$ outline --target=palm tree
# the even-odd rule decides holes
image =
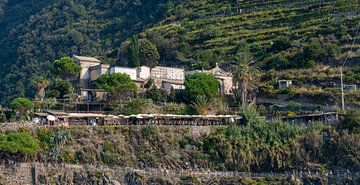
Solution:
[[[35,78],[33,82],[35,86],[38,91],[38,96],[41,102],[42,102],[45,96],[45,90],[49,83],[50,82],[46,79],[42,77]]]
[[[207,97],[203,95],[199,95],[197,96],[195,101],[193,101],[191,106],[196,110],[197,114],[202,115],[207,115],[211,106],[211,103]]]
[[[256,67],[252,66],[253,63],[251,53],[248,51],[244,51],[236,54],[236,59],[232,64],[232,70],[234,78],[235,85],[238,90],[241,94],[240,95],[240,100],[236,100],[241,104],[238,104],[242,106],[255,103],[255,95],[250,92],[253,92],[256,88],[256,84],[255,82],[256,78],[260,72],[260,70]]]

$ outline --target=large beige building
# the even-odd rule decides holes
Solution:
[[[81,56],[74,55],[73,57],[75,62],[79,64],[81,66],[82,70],[81,70],[79,78],[80,82],[80,87],[83,88],[89,88],[90,86],[91,81],[93,81],[95,80],[103,74],[107,74],[108,72],[109,65],[103,64],[101,64],[101,61],[96,58],[93,57]]]
[[[154,81],[154,85],[158,88],[161,88],[167,91],[183,89],[185,88],[183,84],[184,84],[185,80],[185,70],[181,68],[178,68],[166,67],[157,66],[151,69],[151,77]]]
[[[185,89],[184,84],[186,75],[191,75],[197,73],[204,73],[213,74],[221,84],[220,92],[227,95],[232,94],[233,83],[233,79],[232,74],[221,69],[218,65],[212,69],[208,70],[200,70],[186,71],[182,68],[178,68],[157,66],[153,68],[151,68],[144,66],[134,68],[122,67],[115,66],[111,67],[107,64],[101,64],[101,61],[93,57],[79,56],[73,55],[74,59],[82,68],[79,79],[80,79],[80,88],[91,88],[91,82],[94,81],[104,74],[109,74],[120,73],[129,75],[131,79],[137,84],[140,89],[143,89],[148,80],[153,79],[155,87],[163,89],[167,91]]]

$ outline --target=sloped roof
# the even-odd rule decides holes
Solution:
[[[101,63],[101,61],[94,57],[83,56],[79,56],[75,55],[73,57],[78,60],[80,61],[91,62],[96,62]]]

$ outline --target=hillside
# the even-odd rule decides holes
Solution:
[[[108,0],[93,1],[79,0],[61,0],[54,3],[48,1],[12,0],[14,1],[0,0],[0,77],[0,102],[8,102],[15,97],[22,95],[33,97],[35,89],[30,84],[32,77],[47,74],[49,65],[53,60],[61,56],[74,54],[96,56],[106,62],[116,62],[124,65],[128,59],[124,48],[127,44],[126,40],[135,35],[142,40],[146,38],[156,45],[160,55],[160,65],[183,66],[187,68],[209,68],[217,63],[221,63],[226,66],[234,57],[237,52],[242,50],[246,41],[260,68],[266,70],[271,69],[282,70],[292,68],[312,67],[318,63],[337,65],[343,60],[355,35],[356,27],[360,19],[359,10],[359,0],[339,0],[335,1],[305,0],[301,1],[277,0],[264,1],[260,0],[250,1],[246,0],[193,0],[177,1],[157,0],[152,1]],[[360,49],[359,39],[353,51]],[[351,56],[357,56],[354,51]]]
[[[274,68],[281,69],[307,67],[302,60],[313,60],[317,63],[335,64],[344,59],[344,53],[349,50],[352,41],[354,37],[359,20],[359,0],[344,0],[330,1],[308,0],[297,1],[277,0],[266,1],[258,0],[253,1],[235,0],[220,1],[214,0],[187,0],[169,10],[167,17],[156,26],[145,31],[145,35],[156,43],[158,38],[174,41],[172,48],[176,51],[173,56],[163,55],[163,61],[180,61],[179,65],[185,65],[193,67],[205,67],[213,66],[214,62],[231,60],[236,52],[242,47],[243,43],[247,42],[256,59],[264,69]],[[357,40],[353,51],[360,49],[359,40]],[[320,46],[316,52],[313,46]],[[291,64],[280,65],[286,62]]]
[[[45,76],[48,72],[48,68],[51,61],[64,55],[70,55],[74,54],[96,56],[100,57],[102,60],[106,60],[106,53],[114,48],[118,47],[121,41],[151,25],[163,16],[166,9],[164,4],[167,0],[157,0],[151,1],[140,0],[136,1],[128,0],[104,0],[98,1],[76,0],[60,0],[55,2],[44,0],[39,1],[21,0],[8,1],[0,0],[0,69],[0,89],[5,90],[0,93],[0,102],[6,102],[14,97],[21,95],[32,97],[34,93],[30,81],[32,77],[40,74]]]
[[[359,142],[360,137],[358,124],[351,123],[358,117],[347,116],[343,123],[335,127],[321,123],[308,125],[292,125],[278,121],[264,122],[258,117],[251,116],[248,123],[241,125],[202,127],[180,126],[109,126],[87,127],[31,127],[7,128],[1,127],[0,138],[0,150],[1,162],[9,165],[13,171],[9,175],[9,168],[2,169],[0,164],[0,184],[7,184],[6,179],[13,183],[15,178],[20,180],[31,179],[30,174],[36,175],[40,185],[55,181],[59,184],[67,184],[71,181],[75,184],[84,184],[88,181],[93,182],[88,184],[108,184],[112,180],[126,180],[129,173],[135,172],[133,180],[141,183],[121,183],[125,184],[250,184],[354,184],[358,182],[360,165],[359,154]],[[246,172],[250,172],[261,177],[252,179]],[[290,178],[291,173],[303,171],[303,173]],[[155,182],[151,183],[153,177],[166,183]],[[238,175],[230,175],[235,172],[243,172]],[[298,179],[301,183],[294,183],[294,179]],[[334,172],[329,175],[323,175],[328,174],[330,170]],[[205,174],[216,171],[218,173]],[[31,171],[31,166],[36,166]]]

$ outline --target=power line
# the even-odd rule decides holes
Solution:
[[[360,26],[360,22],[359,25],[358,25],[356,33],[351,46],[349,52],[348,50],[347,56],[345,60],[342,65],[343,66],[344,66],[350,57],[350,53],[351,53],[353,48],[354,48],[356,40],[359,35]]]

